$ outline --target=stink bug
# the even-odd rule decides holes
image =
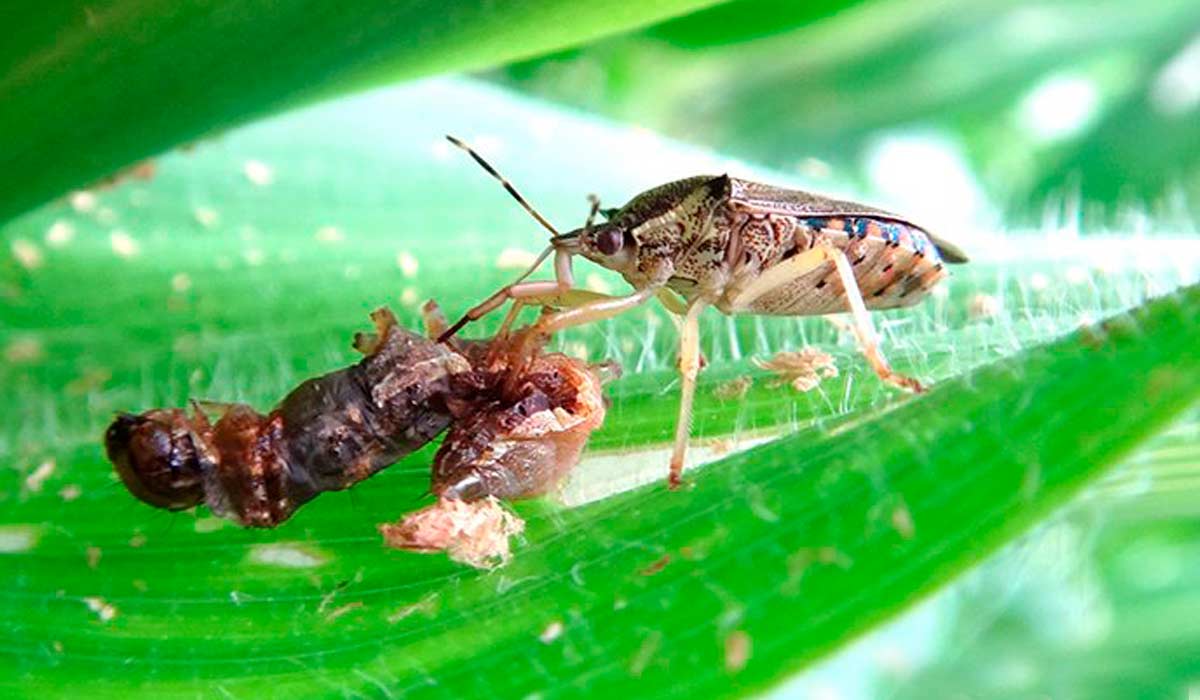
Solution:
[[[947,275],[943,264],[967,262],[964,252],[901,216],[869,206],[721,175],[692,177],[664,184],[639,194],[621,208],[602,211],[606,222],[595,223],[600,203],[594,198],[584,227],[561,234],[484,159],[460,140],[447,136],[494,177],[552,236],[550,244],[526,273],[473,308],[443,334],[442,340],[511,299],[515,301],[504,328],[524,303],[560,309],[542,316],[535,326],[542,334],[611,317],[657,297],[670,311],[683,317],[679,355],[682,395],[669,474],[669,486],[677,488],[681,481],[700,357],[698,318],[709,305],[726,314],[805,316],[850,311],[857,340],[870,366],[883,381],[913,392],[924,391],[920,381],[894,373],[882,353],[868,311],[914,305]],[[608,296],[574,289],[571,260],[577,254],[621,274],[635,289],[628,296]],[[524,281],[553,252],[556,281]]]

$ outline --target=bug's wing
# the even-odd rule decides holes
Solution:
[[[956,264],[965,263],[969,261],[968,255],[958,246],[936,235],[926,232],[926,234],[937,249],[943,261]]]
[[[967,255],[957,246],[929,232],[922,226],[894,213],[864,204],[834,199],[803,191],[780,188],[760,183],[730,177],[729,198],[732,205],[756,211],[774,213],[799,217],[864,217],[894,222],[917,229],[925,233],[937,248],[943,260],[949,263],[962,263],[968,260]]]
[[[889,220],[920,228],[914,223],[894,213],[859,203],[834,199],[803,191],[787,189],[750,181],[730,178],[730,202],[761,211],[804,217],[823,217],[858,216]]]

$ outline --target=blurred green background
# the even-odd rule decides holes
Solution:
[[[1193,206],[1200,189],[1200,136],[1196,109],[1200,99],[1200,6],[1187,0],[1133,3],[1116,0],[1051,2],[895,0],[856,3],[741,0],[626,35],[505,67],[490,74],[501,83],[783,170],[898,197],[925,192],[919,204],[993,216],[1008,224],[1041,223],[1045,208],[1066,200],[1066,215],[1082,214],[1089,230],[1127,223],[1120,217],[1153,214],[1158,223],[1194,230]],[[944,178],[930,187],[928,176]]]
[[[911,311],[880,316],[896,366],[941,381],[1047,342],[1075,328],[1200,279],[1200,4],[1193,1],[12,2],[0,10],[0,652],[10,695],[69,696],[93,681],[113,697],[140,690],[181,695],[573,694],[619,676],[648,694],[669,692],[681,668],[693,686],[726,695],[861,698],[1183,698],[1200,692],[1200,417],[1193,408],[1162,433],[1135,436],[1139,448],[1047,518],[1068,491],[1001,525],[961,513],[965,533],[1004,531],[1009,545],[993,556],[994,545],[959,544],[954,564],[854,624],[856,638],[799,630],[754,636],[757,658],[821,662],[798,672],[720,667],[744,611],[731,591],[761,577],[767,590],[745,609],[766,616],[790,602],[773,599],[769,573],[742,550],[747,536],[805,543],[817,525],[758,517],[797,495],[744,482],[726,469],[674,522],[645,489],[578,510],[538,503],[519,506],[536,538],[513,573],[479,576],[432,558],[381,556],[373,523],[405,511],[427,479],[421,454],[351,493],[327,495],[277,532],[243,533],[208,518],[204,511],[169,517],[132,503],[107,470],[97,438],[114,411],[179,404],[189,397],[248,401],[265,408],[299,380],[353,361],[347,338],[384,302],[415,324],[417,303],[436,297],[453,314],[514,274],[506,259],[538,248],[541,233],[479,170],[439,140],[448,131],[470,139],[556,223],[575,222],[586,210],[584,194],[599,193],[610,205],[672,177],[721,170],[873,202],[910,214],[971,251],[944,294]],[[971,464],[955,462],[944,435],[969,433],[956,414],[920,437],[891,434],[883,413],[901,401],[864,372],[851,341],[823,320],[705,319],[705,350],[712,364],[702,387],[696,433],[716,441],[794,431],[815,441],[865,423],[887,444],[915,443],[926,453],[922,474],[947,487],[903,494],[918,515],[941,499],[1011,496],[998,477],[971,490]],[[576,503],[658,479],[656,456],[674,418],[671,322],[656,312],[566,334],[559,347],[592,357],[616,357],[628,375],[614,388],[614,411],[569,495]],[[713,399],[721,381],[750,371],[749,357],[811,343],[835,352],[843,375],[812,396],[770,390],[761,374],[743,405]],[[894,511],[888,472],[814,500],[850,544],[863,512]],[[680,552],[655,538],[677,536],[720,555],[704,576],[680,573]],[[619,554],[647,564],[674,551],[662,579],[606,575],[602,565]],[[910,559],[938,552],[954,525],[920,520]],[[314,565],[270,568],[254,558],[289,542]],[[848,569],[880,601],[885,573],[868,560]],[[149,157],[154,173],[98,187],[97,180]],[[567,622],[562,650],[536,640],[548,619]],[[623,289],[611,275],[579,265],[579,277],[594,289]],[[670,597],[668,584],[708,596],[691,608]],[[1089,408],[1026,400],[1046,417]],[[700,517],[725,505],[746,517],[726,523]],[[837,584],[809,601],[819,611],[838,603]],[[617,478],[604,461],[613,452],[633,471]],[[1152,374],[1153,366],[1128,368],[1130,378]],[[1114,436],[1122,416],[1101,416]],[[700,641],[671,634],[691,625]]]

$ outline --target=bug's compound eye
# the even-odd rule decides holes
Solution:
[[[596,248],[602,253],[609,256],[617,254],[623,247],[625,240],[624,232],[615,228],[607,228],[597,233],[595,241]]]

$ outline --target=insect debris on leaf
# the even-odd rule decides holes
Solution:
[[[536,321],[532,335],[552,333],[566,328],[606,319],[658,298],[669,311],[683,317],[679,355],[681,400],[667,482],[673,489],[681,484],[697,376],[700,369],[699,316],[710,305],[725,314],[801,316],[851,311],[858,343],[873,370],[884,381],[915,393],[924,390],[920,382],[893,372],[882,352],[868,311],[909,306],[921,300],[946,274],[944,264],[967,262],[964,252],[900,216],[869,206],[721,175],[692,177],[664,184],[639,194],[621,208],[603,210],[595,197],[583,227],[562,234],[531,206],[504,177],[464,142],[448,136],[501,184],[551,235],[550,243],[525,273],[474,307],[444,333],[442,340],[512,299],[508,320],[526,303],[557,309]],[[575,289],[571,259],[577,254],[622,275],[634,290],[626,296],[612,296]],[[525,281],[552,254],[555,262],[555,281]]]
[[[510,538],[524,532],[524,521],[504,508],[495,497],[489,497],[469,502],[453,498],[441,498],[434,504],[403,517],[399,523],[382,523],[378,527],[386,546],[411,552],[432,553],[443,551],[453,560],[478,568],[490,569],[507,563],[511,556]]]

